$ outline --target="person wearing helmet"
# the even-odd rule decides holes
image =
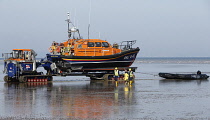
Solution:
[[[117,67],[116,67],[114,71],[114,77],[115,81],[118,81],[119,75],[119,71]]]
[[[197,74],[200,75],[201,73],[200,69],[199,71],[198,69]]]
[[[129,82],[131,85],[133,78],[134,80],[134,75],[132,69],[130,67],[128,72],[129,78]]]
[[[129,79],[128,71],[126,69],[124,75],[125,84],[128,84],[129,83],[128,79]]]

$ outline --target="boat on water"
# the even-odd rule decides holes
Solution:
[[[204,74],[182,74],[168,73],[159,73],[159,76],[167,79],[177,79],[190,80],[194,80],[201,79],[199,80],[203,79],[207,79],[210,77],[208,75]]]
[[[68,19],[66,20],[68,24],[68,35],[69,39],[68,40],[64,42],[58,43],[54,41],[49,49],[51,53],[46,55],[47,60],[52,62],[55,68],[59,68],[62,71],[69,71],[82,69],[87,68],[101,68],[120,67],[130,67],[135,60],[137,55],[140,50],[139,47],[135,48],[133,48],[133,46],[136,42],[136,40],[123,41],[119,44],[114,43],[116,44],[111,45],[108,41],[99,39],[89,39],[84,39],[80,36],[79,29],[76,28],[71,22],[68,13]],[[74,27],[69,28],[70,24]],[[50,69],[46,67],[45,69]]]

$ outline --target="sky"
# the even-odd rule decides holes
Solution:
[[[88,38],[88,25],[90,22],[90,38],[98,38],[106,40],[112,44],[127,40],[138,40],[134,46],[141,49],[137,57],[210,57],[210,0],[0,0],[0,53],[9,53],[12,49],[19,48],[25,48],[34,49],[37,53],[39,58],[44,58],[46,53],[49,53],[48,49],[53,41],[59,42],[63,42],[68,39],[67,30],[67,24],[65,20],[67,19],[67,12],[70,12],[70,19],[79,30],[81,35],[84,38]]]

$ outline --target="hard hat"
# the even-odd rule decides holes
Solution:
[[[131,71],[131,68],[128,69]]]
[[[114,68],[117,69],[117,67]]]

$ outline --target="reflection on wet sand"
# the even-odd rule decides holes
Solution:
[[[72,85],[72,82],[51,83],[39,84],[15,83],[4,83],[5,94],[4,92],[5,98],[5,109],[6,113],[5,116],[25,116],[25,117],[29,116],[34,115],[34,118],[82,118],[80,119],[87,118],[92,119],[96,118],[100,119],[101,118],[107,118],[112,117],[113,119],[114,114],[121,112],[120,106],[127,105],[132,105],[133,101],[134,101],[133,97],[133,93],[134,85],[126,85],[122,82],[123,83],[118,83],[117,87],[114,82],[110,81],[106,82],[98,81],[91,81],[90,83],[86,83],[79,81],[81,82],[74,82]]]
[[[34,111],[40,103],[39,102],[40,94],[44,94],[41,92],[44,91],[49,87],[51,87],[52,83],[36,83],[32,84],[22,83],[4,83],[4,96],[5,102],[4,106],[5,116],[18,116],[23,115],[23,116],[27,115],[31,115],[34,114]],[[42,101],[46,100],[47,99],[42,97]],[[43,111],[42,109],[41,111]]]
[[[163,84],[174,84],[172,83],[180,84],[192,82],[197,83],[197,85],[200,85],[201,83],[208,82],[208,80],[188,80],[174,79],[163,79],[158,81],[160,82],[158,83]]]

